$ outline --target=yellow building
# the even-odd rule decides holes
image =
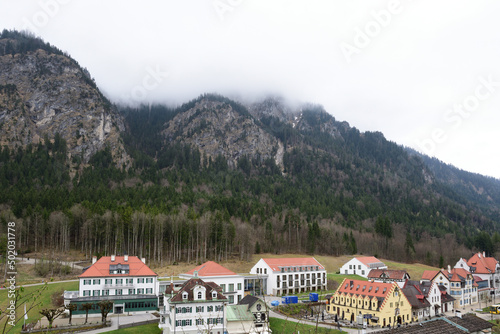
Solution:
[[[370,281],[363,281],[345,279],[328,302],[327,311],[332,314],[336,314],[339,319],[355,322],[357,322],[359,317],[363,317],[368,325],[377,325],[385,327],[389,325],[394,326],[398,324],[410,323],[412,321],[411,316],[411,305],[401,290],[396,283],[382,283]]]

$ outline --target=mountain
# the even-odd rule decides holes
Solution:
[[[20,249],[51,247],[63,251],[75,248],[87,254],[129,253],[147,257],[157,262],[196,261],[234,256],[246,259],[255,252],[345,254],[370,254],[401,261],[418,261],[436,265],[470,255],[471,250],[483,250],[492,254],[500,250],[499,181],[464,172],[408,150],[388,140],[379,132],[361,132],[344,121],[338,121],[321,106],[307,103],[290,103],[277,96],[255,101],[238,101],[214,94],[204,94],[178,107],[159,105],[129,107],[112,105],[77,62],[54,47],[26,34],[4,31],[0,39],[0,187],[0,223],[17,219]]]
[[[76,61],[56,48],[35,37],[22,33],[4,30],[0,36],[0,119],[1,125],[0,144],[12,148],[25,147],[29,144],[37,144],[46,137],[52,141],[57,133],[67,142],[69,161],[81,161],[86,164],[94,154],[105,147],[110,146],[117,162],[121,164],[128,164],[128,158],[119,135],[124,129],[123,119],[109,101],[99,90],[87,70],[80,67]]]

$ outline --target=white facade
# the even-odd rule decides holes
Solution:
[[[272,266],[264,259],[260,259],[250,271],[250,274],[255,274],[267,281],[266,288],[266,294],[279,296],[284,295],[310,291],[316,291],[326,289],[327,282],[326,271],[315,259],[305,263],[300,261],[294,262],[293,259],[283,259],[283,265]]]
[[[132,277],[126,276],[122,276],[118,277],[97,277],[93,278],[87,277],[79,279],[79,297],[117,295],[157,295],[157,277],[155,276]]]
[[[214,282],[222,288],[222,293],[227,299],[228,304],[236,305],[244,296],[244,277],[237,274],[211,261],[209,261],[198,267],[200,270],[193,270],[187,273],[179,275],[179,278],[187,280],[194,277],[197,277],[207,282]]]
[[[177,333],[188,334],[211,333],[224,333],[226,329],[226,299],[211,286],[200,280],[195,279],[195,283],[189,286],[185,285],[176,293],[166,294],[164,298],[164,306],[160,305],[159,309],[161,317],[159,327],[166,334]],[[186,284],[190,284],[189,280]]]
[[[340,269],[340,274],[353,275],[358,275],[367,278],[369,272],[373,269],[388,269],[386,265],[382,262],[378,261],[368,262],[368,263],[360,261],[358,258],[354,258],[344,264]]]

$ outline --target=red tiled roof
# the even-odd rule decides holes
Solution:
[[[280,271],[280,267],[301,266],[318,266],[320,270],[326,269],[314,258],[310,257],[308,258],[271,258],[261,259],[274,271]]]
[[[457,273],[455,273],[457,272],[453,273],[450,279],[451,282],[461,282],[461,280]]]
[[[128,261],[124,261],[124,256],[116,256],[114,261],[111,261],[111,256],[103,256],[78,277],[117,277],[140,276],[157,276],[157,274],[153,271],[136,256],[128,256]],[[125,265],[129,265],[129,274],[110,274],[109,269],[110,265],[116,265],[118,264]]]
[[[384,263],[375,257],[373,256],[368,256],[366,257],[356,257],[357,260],[366,265],[369,266],[369,264],[376,263]]]
[[[198,266],[186,273],[188,275],[194,275],[195,271],[197,271],[199,277],[204,277],[223,276],[238,275],[232,271],[213,261],[208,261]]]
[[[349,294],[353,294],[372,297],[380,297],[385,298],[392,289],[396,283],[382,283],[369,281],[355,280],[350,280],[346,278],[339,287],[337,291],[339,293]]]
[[[422,279],[425,280],[432,280],[438,275],[439,271],[431,270],[425,270],[422,275]]]
[[[467,261],[467,265],[470,267],[474,267],[476,268],[474,272],[480,274],[487,274],[494,273],[496,269],[496,266],[498,262],[495,258],[491,257],[484,257],[482,253],[476,253]]]
[[[399,279],[405,279],[407,274],[409,276],[405,270],[399,270],[379,269],[371,269],[367,276],[369,278],[378,278]]]

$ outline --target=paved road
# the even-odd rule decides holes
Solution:
[[[71,279],[73,280],[54,281],[41,282],[41,283],[26,284],[20,285],[24,287],[33,286],[37,286],[45,284],[45,283],[50,284],[55,284],[67,282],[77,282],[80,280],[76,279]],[[1,287],[0,286],[0,290],[3,290],[7,288]],[[16,288],[18,287],[20,286],[16,286]]]
[[[40,259],[36,259],[31,257],[30,258],[22,257],[16,257],[16,260],[18,264],[30,264],[34,265],[36,261],[41,261]],[[81,261],[76,261],[78,262],[72,261],[59,261],[62,265],[66,265],[76,269],[83,269],[84,267],[76,263],[81,263]],[[48,259],[43,260],[46,261],[48,261]]]

